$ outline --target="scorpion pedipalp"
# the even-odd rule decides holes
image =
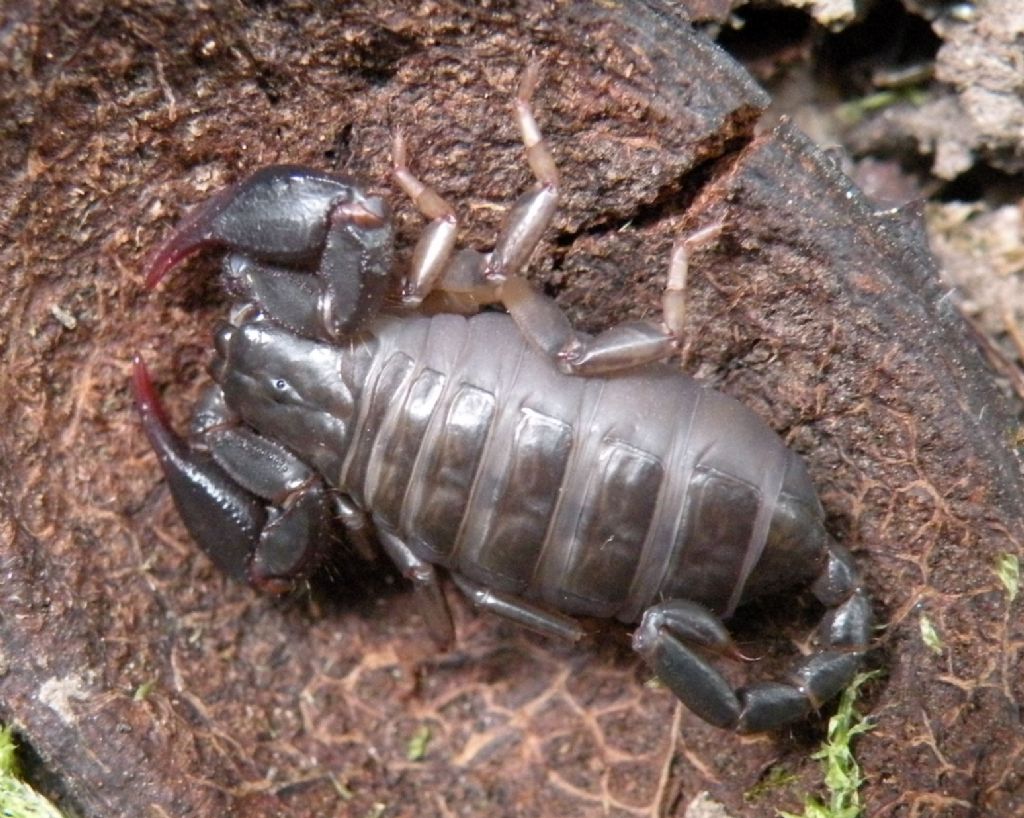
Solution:
[[[191,212],[148,260],[145,284],[151,289],[188,257],[207,247],[223,248],[243,254],[246,264],[239,263],[237,255],[224,269],[228,287],[234,294],[254,302],[275,322],[303,336],[333,340],[358,328],[378,311],[392,282],[392,230],[390,209],[382,198],[371,196],[349,178],[292,165],[275,165],[259,170],[241,182],[225,189]]]
[[[321,549],[332,538],[333,510],[321,479],[305,464],[280,445],[234,423],[234,419],[223,418],[219,424],[206,418],[199,445],[181,438],[171,428],[141,356],[134,360],[133,392],[145,433],[159,460],[180,515],[193,538],[224,572],[270,593],[285,593],[319,561]],[[221,402],[206,400],[209,413]]]
[[[198,451],[173,432],[157,396],[147,369],[140,356],[134,358],[133,393],[144,431],[163,470],[176,505],[192,537],[221,570],[236,579],[246,580],[249,557],[266,519],[265,513],[256,496],[231,479],[209,454]]]

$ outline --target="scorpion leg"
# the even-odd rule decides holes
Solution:
[[[531,99],[538,80],[539,63],[531,63],[524,72],[515,101],[516,117],[537,184],[512,206],[493,251],[488,256],[466,250],[452,258],[457,221],[453,207],[436,191],[412,175],[407,166],[405,144],[400,134],[394,136],[393,163],[395,178],[423,215],[432,220],[416,248],[404,295],[408,304],[419,304],[432,288],[445,294],[444,309],[471,313],[484,304],[501,302],[525,336],[538,349],[555,359],[562,370],[570,374],[597,375],[626,370],[668,357],[681,345],[685,315],[685,290],[690,249],[717,236],[722,226],[718,222],[679,239],[673,247],[662,305],[663,317],[660,322],[648,320],[624,323],[593,337],[576,332],[556,302],[536,290],[520,275],[555,213],[559,190],[559,174],[552,155],[532,113]]]
[[[528,160],[537,182],[536,187],[521,196],[510,210],[493,251],[485,255],[469,248],[453,255],[458,218],[452,205],[435,190],[414,176],[408,167],[404,137],[396,132],[393,143],[393,172],[399,185],[430,223],[415,248],[410,272],[404,286],[403,301],[416,306],[432,291],[443,297],[435,300],[447,311],[474,313],[483,305],[502,301],[501,289],[504,283],[522,269],[535,249],[543,232],[549,225],[557,204],[559,179],[556,166],[534,118],[530,101],[536,86],[539,73],[539,63],[530,63],[523,74],[514,105]]]
[[[825,571],[812,587],[816,597],[830,609],[817,630],[822,649],[799,661],[784,682],[760,682],[735,690],[694,647],[721,654],[739,656],[721,620],[697,604],[677,599],[648,608],[633,638],[633,646],[655,673],[689,709],[713,725],[743,733],[760,732],[774,729],[801,718],[839,693],[855,676],[870,640],[872,623],[870,604],[848,551],[832,541]]]
[[[352,499],[345,495],[339,494],[333,497],[333,503],[336,517],[345,529],[348,542],[364,560],[371,563],[376,561],[378,557],[378,543],[372,521],[368,513],[358,506]]]
[[[148,263],[146,283],[151,288],[195,251],[208,247],[222,247],[236,252],[224,269],[229,288],[255,302],[272,320],[307,337],[334,340],[360,326],[377,311],[392,280],[392,229],[389,209],[382,199],[366,195],[352,180],[299,166],[279,165],[261,169],[243,181],[220,192],[191,213],[155,252]]]
[[[449,608],[441,587],[437,573],[433,565],[418,557],[409,546],[383,524],[378,521],[376,526],[378,536],[385,552],[403,575],[412,582],[428,631],[441,649],[448,649],[454,641],[454,629]]]
[[[537,181],[536,187],[521,196],[512,207],[494,248],[487,260],[484,277],[495,284],[502,284],[508,277],[516,275],[526,264],[536,247],[544,231],[550,224],[556,210],[559,191],[559,174],[553,158],[533,115],[531,100],[538,81],[540,64],[532,61],[524,72],[514,103],[515,114],[525,148],[528,163]]]
[[[233,577],[275,594],[286,592],[317,563],[326,543],[330,541],[332,516],[324,487],[315,473],[284,448],[238,425],[216,386],[201,403],[192,428],[198,442],[187,442],[172,432],[142,360],[136,356],[133,388],[143,427],[162,466],[178,512],[193,538],[219,567]]]
[[[460,575],[452,573],[452,580],[476,607],[497,614],[539,633],[574,642],[578,641],[585,636],[585,632],[578,622],[571,617],[552,612],[523,600],[513,595],[495,591],[473,582]]]
[[[417,243],[410,266],[410,271],[403,284],[402,301],[409,306],[418,306],[431,289],[435,287],[448,266],[455,244],[458,222],[454,208],[441,194],[415,177],[408,167],[405,141],[400,131],[395,131],[392,150],[393,173],[398,184],[413,202],[421,214],[431,220]]]
[[[458,222],[454,207],[435,189],[414,176],[408,166],[406,145],[401,132],[395,132],[392,151],[393,172],[397,182],[423,215],[431,221],[416,245],[408,274],[403,285],[402,299],[404,304],[415,307],[431,296],[427,307],[435,311],[475,314],[483,305],[498,302],[498,286],[484,275],[488,256],[466,247],[453,255]]]
[[[510,314],[528,339],[542,351],[555,359],[562,370],[569,374],[588,375],[602,375],[627,370],[667,358],[680,346],[684,334],[685,290],[691,248],[709,241],[719,234],[722,224],[716,223],[681,238],[675,242],[670,258],[667,284],[662,298],[663,316],[661,321],[645,320],[626,322],[610,328],[593,337],[576,332],[559,306],[550,298],[537,291],[520,277],[509,278],[502,287],[502,299]]]
[[[685,313],[685,288],[690,248],[717,236],[722,224],[713,224],[680,239],[673,247],[663,305],[663,320],[627,322],[593,337],[576,332],[557,303],[533,288],[520,274],[556,212],[559,189],[559,174],[552,155],[532,113],[531,99],[538,80],[539,63],[531,63],[524,72],[515,101],[516,118],[537,185],[513,204],[493,251],[487,256],[465,250],[449,262],[455,238],[456,220],[454,210],[438,193],[415,178],[407,168],[404,141],[397,135],[393,151],[395,178],[425,216],[433,221],[415,250],[412,274],[406,288],[407,298],[417,304],[432,286],[448,295],[447,308],[469,313],[482,304],[500,301],[532,345],[555,359],[562,370],[571,374],[598,375],[625,370],[669,357],[681,343]]]

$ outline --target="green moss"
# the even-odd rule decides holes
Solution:
[[[428,745],[432,735],[430,727],[424,723],[418,727],[410,739],[407,746],[407,759],[413,762],[420,761],[425,757]]]
[[[1019,591],[1020,579],[1020,563],[1017,555],[1009,553],[1002,553],[997,560],[995,571],[999,579],[1005,587],[1009,603],[1013,603]]]
[[[5,727],[0,730],[0,775],[7,776],[19,776],[19,772],[16,755],[16,744],[13,738],[11,727]]]
[[[783,811],[778,813],[781,818],[860,818],[862,811],[859,790],[864,781],[860,768],[853,754],[853,742],[855,737],[872,729],[873,723],[855,708],[858,691],[864,683],[881,674],[875,672],[858,674],[842,694],[836,714],[829,721],[827,736],[820,750],[811,757],[823,762],[825,786],[828,792],[827,802],[823,802],[812,796],[805,797],[804,812],[800,815]]]
[[[37,793],[20,779],[16,753],[16,744],[13,738],[10,726],[0,729],[0,815],[4,818],[65,818],[52,803]]]
[[[921,614],[919,622],[920,630],[923,642],[934,654],[941,655],[943,650],[943,646],[941,638],[933,623],[927,615]]]
[[[756,784],[744,793],[744,800],[749,803],[753,803],[759,800],[765,795],[773,791],[791,785],[796,779],[795,774],[780,764],[772,766]]]
[[[927,94],[922,88],[916,87],[888,89],[880,90],[844,104],[838,107],[837,116],[843,122],[850,125],[855,124],[870,114],[901,103],[907,103],[914,106],[920,106],[927,98]]]
[[[154,680],[149,680],[140,684],[135,690],[133,694],[133,701],[138,702],[144,701],[152,691],[156,684]]]

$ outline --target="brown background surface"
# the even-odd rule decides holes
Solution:
[[[680,4],[556,4],[352,3],[343,6],[238,4],[184,14],[172,3],[10,8],[0,38],[3,93],[0,294],[0,458],[0,718],[14,724],[67,804],[92,815],[678,815],[705,788],[735,815],[769,816],[817,786],[819,722],[776,735],[741,738],[708,728],[654,688],[615,631],[584,650],[551,644],[457,605],[459,645],[450,655],[433,656],[407,592],[380,576],[310,598],[274,602],[225,581],[187,540],[132,413],[127,385],[131,353],[143,350],[179,424],[203,382],[211,324],[223,310],[207,259],[154,296],[140,289],[140,261],[191,205],[262,164],[284,160],[353,172],[400,203],[387,176],[389,132],[404,128],[416,169],[454,201],[465,218],[464,243],[487,248],[506,206],[529,179],[508,107],[518,74],[531,54],[546,61],[535,107],[565,180],[564,205],[531,274],[587,330],[655,310],[672,237],[723,216],[727,226],[719,245],[699,255],[692,278],[692,336],[683,365],[754,407],[808,459],[835,534],[858,554],[883,624],[871,662],[887,674],[866,691],[877,726],[858,746],[870,816],[1008,816],[1024,810],[1020,601],[1012,610],[993,568],[1000,553],[1020,553],[1022,479],[1009,445],[1018,427],[943,292],[913,222],[875,211],[836,169],[790,126],[753,133],[766,97],[734,62],[684,23]],[[731,674],[776,672],[807,633],[816,611],[802,596],[740,617],[736,629],[767,661]],[[743,796],[777,765],[796,775],[794,782],[751,799]],[[400,252],[407,253],[422,223],[402,205]],[[920,616],[930,617],[943,641],[937,654],[921,642]],[[427,729],[426,756],[409,760],[410,740]]]

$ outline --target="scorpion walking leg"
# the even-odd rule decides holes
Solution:
[[[539,633],[573,642],[578,641],[585,635],[584,630],[576,620],[571,617],[549,611],[525,601],[513,595],[492,590],[471,581],[460,575],[452,573],[452,578],[461,591],[479,608],[502,616]]]
[[[621,323],[593,337],[576,332],[559,306],[551,299],[537,291],[521,278],[511,278],[503,285],[501,293],[504,304],[525,335],[542,351],[555,358],[563,372],[581,375],[602,375],[633,368],[666,358],[678,348],[684,335],[685,291],[691,247],[705,243],[717,236],[721,230],[721,223],[715,223],[681,238],[675,242],[670,259],[667,284],[662,298],[663,312],[662,321],[644,320]]]
[[[408,166],[405,141],[401,133],[395,132],[392,151],[393,172],[398,183],[423,215],[431,221],[416,245],[410,265],[410,271],[403,283],[402,298],[404,304],[414,307],[420,304],[430,295],[427,311],[475,314],[483,305],[498,302],[497,287],[483,276],[488,256],[468,248],[453,254],[458,221],[454,207],[437,191],[414,176]]]
[[[147,435],[159,459],[182,520],[200,546],[227,573],[271,593],[285,593],[318,562],[332,535],[332,515],[324,486],[316,473],[283,447],[239,425],[222,401],[219,387],[215,387],[202,402],[193,425],[194,444],[178,437],[170,428],[143,363],[137,357],[133,384],[136,402]]]
[[[679,239],[673,247],[663,302],[663,317],[660,322],[647,320],[620,324],[593,338],[576,332],[557,303],[533,288],[520,274],[556,212],[560,174],[534,117],[530,101],[537,83],[539,65],[533,62],[526,68],[515,101],[516,117],[537,186],[522,196],[512,207],[493,251],[487,257],[469,249],[451,258],[457,224],[453,207],[436,192],[412,175],[407,166],[404,140],[399,133],[394,140],[393,163],[396,179],[424,216],[433,220],[417,246],[404,296],[408,303],[418,304],[432,287],[448,296],[444,307],[462,312],[474,312],[480,305],[500,301],[528,340],[544,353],[556,359],[561,369],[572,374],[597,375],[629,369],[669,357],[682,341],[685,315],[685,290],[690,249],[717,236],[722,226],[718,222]]]
[[[403,283],[402,301],[409,306],[417,306],[436,285],[447,268],[454,247],[458,224],[457,216],[453,206],[433,188],[426,185],[411,173],[408,167],[405,141],[400,131],[396,131],[393,140],[392,155],[393,173],[397,182],[413,202],[422,215],[431,220],[417,243],[410,266],[410,271]]]
[[[539,242],[541,236],[550,223],[556,210],[559,191],[559,175],[552,156],[533,115],[531,101],[539,75],[540,63],[534,62],[527,65],[514,103],[516,119],[520,129],[529,165],[537,181],[537,186],[520,197],[511,209],[495,247],[488,258],[484,273],[486,279],[496,284],[502,284],[508,278],[517,274],[526,264]]]
[[[801,660],[792,670],[786,682],[760,682],[734,691],[726,680],[693,647],[725,655],[739,656],[721,620],[696,603],[678,599],[649,607],[633,637],[633,645],[656,674],[686,706],[710,724],[744,733],[768,731],[799,719],[839,693],[850,682],[857,671],[870,640],[872,621],[870,605],[848,551],[830,542],[827,568],[813,586],[814,593],[830,610],[817,630],[822,649]]]
[[[483,305],[502,301],[501,289],[507,280],[522,269],[535,249],[543,232],[549,225],[557,204],[559,179],[556,166],[534,118],[530,101],[537,83],[540,64],[532,62],[524,72],[515,100],[515,110],[530,166],[538,182],[537,186],[520,197],[511,209],[493,251],[487,256],[469,248],[452,256],[458,221],[454,209],[438,192],[415,177],[408,168],[405,143],[400,133],[396,133],[393,142],[393,170],[396,180],[421,213],[431,221],[415,249],[409,275],[404,285],[403,300],[410,305],[419,304],[432,289],[444,298],[439,300],[447,311],[473,313]]]
[[[417,243],[402,290],[403,303],[412,307],[418,306],[429,296],[427,311],[475,314],[481,306],[499,301],[497,285],[484,276],[488,256],[467,247],[453,256],[458,220],[454,207],[436,190],[414,176],[408,166],[406,145],[401,132],[396,132],[393,140],[392,155],[393,173],[399,185],[430,223]]]
[[[450,647],[454,639],[454,628],[447,602],[442,591],[436,570],[431,564],[418,557],[402,540],[383,525],[378,523],[377,532],[384,550],[402,574],[412,582],[420,604],[420,609],[431,636],[442,650]]]
[[[338,494],[332,498],[336,517],[345,529],[348,542],[363,559],[368,562],[375,562],[378,557],[378,543],[370,516],[346,495]]]

